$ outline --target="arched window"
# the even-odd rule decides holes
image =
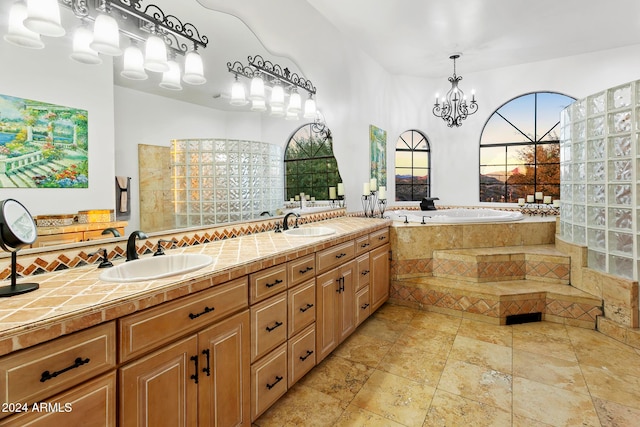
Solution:
[[[555,92],[536,92],[517,97],[504,104],[493,113],[485,124],[480,141],[480,202],[517,202],[518,198],[524,198],[538,191],[555,199],[560,197],[559,138],[559,126],[560,112],[576,99]]]
[[[430,145],[426,136],[417,130],[409,130],[402,133],[399,137],[396,143],[395,164],[395,201],[419,201],[426,197],[430,197],[430,189],[431,185],[430,180]]]
[[[295,131],[287,143],[284,156],[285,170],[285,189],[286,199],[289,200],[299,194],[304,193],[319,200],[329,200],[329,187],[337,187],[338,182],[342,182],[332,148],[332,137],[328,128],[319,126],[313,123],[309,123],[302,126]]]

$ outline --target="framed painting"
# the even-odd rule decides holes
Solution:
[[[79,109],[4,95],[0,95],[0,188],[88,188],[88,115],[86,110]]]
[[[373,125],[369,125],[370,153],[370,178],[376,178],[378,186],[386,186],[387,177],[386,156],[387,132]]]

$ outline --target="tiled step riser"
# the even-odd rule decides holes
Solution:
[[[485,255],[481,257],[473,256],[461,256],[457,254],[451,254],[443,251],[434,253],[433,266],[433,275],[439,277],[452,278],[465,281],[480,282],[501,281],[527,279],[532,279],[561,284],[570,284],[570,259],[562,257],[548,257],[530,254],[518,256],[492,255]]]

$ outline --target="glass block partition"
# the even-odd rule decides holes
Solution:
[[[637,280],[639,268],[640,243],[638,222],[640,218],[640,211],[637,207],[637,196],[640,186],[637,168],[640,164],[640,147],[638,147],[640,127],[640,81],[636,81],[615,87],[574,102],[561,113],[561,198],[560,235],[564,240],[588,247],[588,264],[591,268],[632,279]]]
[[[225,223],[256,218],[265,210],[275,215],[275,210],[283,206],[284,192],[283,154],[280,146],[262,142],[221,139],[172,140],[171,157],[173,203],[177,227],[184,227]]]

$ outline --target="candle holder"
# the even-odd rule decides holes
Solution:
[[[336,199],[330,199],[330,206],[333,208],[343,208],[345,205],[345,196],[340,195],[336,197],[338,198]]]
[[[385,213],[387,203],[387,199],[379,199],[378,201],[378,205],[381,219],[382,218],[384,218],[384,211]]]
[[[363,194],[361,197],[364,214],[365,217],[371,217],[371,218],[375,217],[375,213],[377,202],[377,191],[370,191],[370,194],[368,195]]]

